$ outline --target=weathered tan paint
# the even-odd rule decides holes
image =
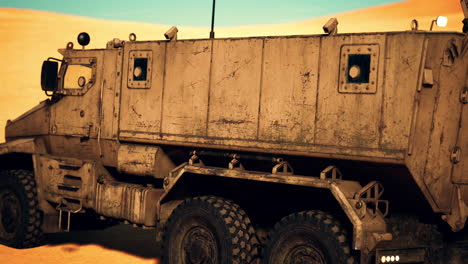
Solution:
[[[338,88],[340,84],[338,79],[342,66],[340,62],[340,50],[343,45],[356,44],[377,44],[380,50],[384,50],[385,46],[385,35],[377,34],[375,35],[366,35],[334,36],[323,38],[321,47],[320,74],[318,97],[317,101],[316,128],[315,132],[316,144],[323,145],[354,148],[358,154],[360,148],[375,149],[379,149],[379,137],[380,111],[382,103],[382,94],[384,89],[383,82],[384,63],[383,62],[384,54],[380,53],[380,56],[372,56],[371,60],[379,59],[378,68],[374,71],[378,71],[377,90],[376,94],[347,94],[339,93]]]
[[[35,155],[35,161],[37,165],[36,176],[38,184],[41,186],[40,191],[41,196],[46,200],[60,205],[59,207],[65,211],[86,208],[91,208],[100,214],[119,219],[125,219],[137,224],[143,224],[147,226],[155,226],[157,219],[157,201],[163,192],[162,190],[135,184],[122,183],[117,181],[110,175],[102,165],[94,161],[88,161],[70,158],[60,158],[47,155]]]
[[[309,144],[314,143],[314,134],[309,131],[315,131],[315,121],[316,101],[318,77],[318,67],[320,48],[320,39],[316,38],[306,38],[286,39],[276,38],[276,39],[264,39],[264,59],[262,71],[263,72],[261,89],[259,115],[258,139],[264,141],[276,141],[280,142],[285,141]]]
[[[198,65],[210,65],[212,41],[207,40],[201,41],[175,41],[167,43],[167,49],[166,72],[164,86],[163,108],[161,132],[165,134],[180,134],[198,136],[204,136],[206,132],[208,101],[208,97],[210,81],[210,67],[198,67]]]
[[[423,34],[413,33],[387,34],[356,34],[321,37],[317,36],[187,41],[156,44],[167,45],[166,72],[163,91],[155,87],[154,91],[158,96],[150,96],[150,91],[140,91],[133,89],[123,89],[122,93],[143,100],[133,104],[134,109],[122,110],[122,114],[135,116],[135,121],[139,119],[134,110],[144,103],[144,98],[151,98],[154,110],[146,120],[150,121],[158,117],[159,93],[163,94],[163,117],[159,133],[155,122],[144,131],[140,129],[120,129],[121,139],[133,141],[175,144],[182,142],[210,145],[225,145],[249,148],[253,150],[270,149],[277,151],[306,152],[310,155],[348,155],[352,159],[376,160],[388,159],[388,163],[402,163],[409,136],[411,114],[396,109],[393,103],[401,101],[403,109],[410,111],[418,74]],[[339,65],[329,61],[340,61],[341,48],[356,44],[377,47],[376,92],[366,94],[338,93],[340,71]],[[400,51],[402,44],[409,44],[398,60],[384,59]],[[181,58],[173,50],[182,45],[192,47]],[[200,65],[199,74],[185,73],[193,65]],[[178,69],[184,78],[173,78]],[[175,93],[182,96],[176,105]],[[174,60],[180,63],[177,69],[174,65]],[[127,43],[128,47],[139,43]],[[203,125],[208,130],[203,134]],[[386,73],[393,78],[383,77]],[[387,48],[387,42],[393,44]],[[220,66],[218,60],[224,62]],[[208,56],[212,57],[210,64]],[[183,104],[187,107],[178,107]]]
[[[171,170],[175,168],[175,166],[160,147],[154,146],[130,144],[120,144],[118,154],[117,168],[120,173],[122,173],[145,176],[152,176],[158,178],[163,178],[168,175]]]
[[[162,42],[144,42],[140,43],[136,42],[125,46],[122,51],[124,53],[123,62],[123,68],[121,90],[121,102],[119,124],[120,131],[143,131],[147,133],[159,133],[161,128],[162,99],[163,95],[163,90],[165,67],[165,61],[166,43]],[[148,62],[153,64],[152,70],[149,74],[151,77],[151,88],[147,89],[141,88],[128,89],[128,70],[130,58],[129,57],[131,51],[152,51],[152,61]]]
[[[0,155],[2,155],[12,153],[26,153],[30,154],[39,153],[46,153],[46,150],[44,142],[42,140],[34,138],[24,138],[20,139],[16,139],[0,145]]]
[[[383,149],[403,149],[407,148],[410,131],[411,118],[413,109],[413,103],[418,85],[418,80],[415,76],[419,70],[423,48],[423,43],[424,35],[420,35],[414,34],[411,39],[403,35],[396,35],[391,38],[388,38],[385,53],[387,58],[400,58],[398,59],[386,59],[385,63],[383,99],[383,104],[381,114],[381,122],[380,126],[381,132],[380,144]]]
[[[226,138],[248,140],[253,140],[257,139],[258,115],[262,61],[262,50],[263,40],[257,39],[238,40],[214,41],[213,48],[211,81],[209,99],[208,122],[206,136],[213,138]]]

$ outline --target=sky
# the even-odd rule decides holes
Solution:
[[[32,9],[97,18],[104,19],[142,22],[158,24],[185,26],[210,26],[211,19],[212,0],[80,0],[76,1],[54,0],[0,0],[0,7],[10,7]],[[383,4],[398,2],[398,0],[277,0],[217,0],[216,5],[216,11],[215,26],[224,26],[254,25],[263,24],[277,24],[298,21],[331,14]]]

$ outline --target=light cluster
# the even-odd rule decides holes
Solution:
[[[380,260],[382,264],[383,263],[398,262],[400,261],[400,257],[398,255],[396,256],[382,256]]]

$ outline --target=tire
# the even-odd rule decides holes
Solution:
[[[38,207],[37,193],[35,180],[32,172],[24,170],[12,170],[0,172],[0,243],[10,247],[19,248],[28,248],[37,246],[41,244],[43,236],[40,228],[42,223],[42,217]]]
[[[258,255],[258,241],[255,235],[254,229],[247,215],[239,206],[232,202],[219,197],[209,196],[190,198],[186,200],[177,207],[169,218],[165,226],[162,244],[162,263],[169,264],[238,264],[251,263]]]
[[[310,264],[351,264],[356,262],[350,254],[350,249],[346,233],[337,220],[335,220],[332,216],[321,211],[304,211],[286,216],[276,224],[265,246],[264,253],[263,263],[268,264],[289,264],[293,263]]]

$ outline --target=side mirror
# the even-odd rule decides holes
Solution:
[[[48,92],[48,91],[52,91],[52,92],[56,91],[58,87],[57,84],[58,62],[54,61],[48,61],[48,60],[43,62],[41,74],[41,84],[42,90]]]

